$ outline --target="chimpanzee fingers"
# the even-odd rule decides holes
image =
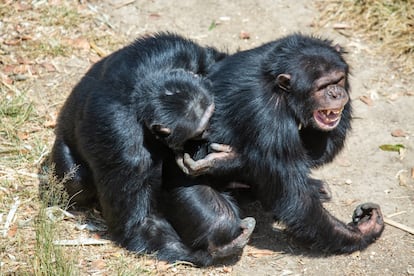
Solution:
[[[176,163],[178,166],[185,174],[189,175],[190,173],[189,169],[184,165],[184,159],[183,155],[177,155],[176,158]]]
[[[356,208],[353,215],[352,221],[355,223],[359,223],[364,220],[369,220],[371,217],[374,209],[375,210],[380,210],[380,206],[378,204],[372,203],[365,203],[356,207]]]
[[[199,160],[193,160],[189,154],[185,153],[184,156],[184,164],[190,172],[191,175],[197,175],[205,173],[211,168],[213,167],[213,162],[215,159],[211,157],[213,156],[208,155],[204,158]]]
[[[383,216],[381,211],[380,206],[374,203],[365,203],[356,207],[353,216],[351,224],[355,226],[360,230],[362,234],[366,235],[370,235],[370,237],[375,238],[379,236],[382,232],[384,228],[384,223]]]
[[[233,152],[233,150],[231,146],[230,145],[224,144],[212,143],[211,145],[210,143],[210,148],[215,151],[218,152],[225,152],[229,153]]]
[[[232,153],[224,152],[215,152],[208,154],[204,159],[196,160],[192,159],[190,155],[186,153],[184,154],[183,158],[179,157],[176,157],[177,163],[179,167],[183,170],[183,172],[189,175],[195,176],[207,173],[210,169],[214,167],[216,161],[221,160],[226,160],[232,157]]]

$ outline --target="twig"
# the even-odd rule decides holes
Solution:
[[[54,245],[69,246],[88,245],[102,245],[111,243],[111,241],[107,240],[100,239],[86,238],[78,238],[80,239],[68,240],[57,240],[53,242]]]
[[[118,9],[131,4],[135,2],[135,0],[128,0],[124,1],[118,4],[114,5],[114,8],[117,9]]]
[[[92,49],[96,51],[95,52],[99,55],[97,56],[103,57],[107,55],[106,52],[99,47],[92,41],[89,42],[89,43]]]
[[[15,201],[10,210],[6,219],[6,220],[3,231],[3,237],[5,237],[7,236],[10,225],[20,204],[20,199],[17,197],[15,197],[14,200]]]
[[[52,206],[45,209],[46,216],[53,222],[56,222],[62,220],[67,217],[70,218],[74,218],[76,217],[72,214],[68,212],[57,206]],[[60,213],[60,217],[59,215]]]
[[[196,266],[192,263],[187,261],[176,261],[178,262],[174,262],[173,264],[168,265],[167,269],[169,269],[176,266],[181,265],[189,266],[194,267]]]
[[[7,84],[5,81],[1,80],[1,84],[2,84],[17,95],[21,95],[22,94],[15,86]]]
[[[386,217],[389,218],[403,214],[404,214],[408,211],[401,211],[399,212],[387,215]]]
[[[413,235],[414,235],[414,228],[410,227],[394,221],[388,218],[384,218],[384,222],[392,226],[407,232]]]

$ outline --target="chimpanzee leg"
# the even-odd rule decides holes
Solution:
[[[255,219],[250,217],[244,219],[240,219],[238,208],[229,195],[219,192],[207,185],[196,185],[192,186],[175,188],[167,192],[163,202],[165,215],[179,235],[185,244],[195,249],[202,249],[206,250],[215,258],[220,258],[232,255],[239,254],[247,243],[255,227]]]
[[[75,157],[73,152],[69,146],[64,142],[63,138],[57,137],[51,154],[51,160],[53,160],[55,173],[59,181],[64,180],[64,185],[69,197],[69,201],[71,205],[80,206],[91,206],[97,202],[96,195],[96,188],[93,186],[90,172],[86,165]]]

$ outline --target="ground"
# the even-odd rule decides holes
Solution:
[[[13,205],[13,195],[20,194],[21,202],[16,216],[17,234],[8,234],[8,245],[2,247],[0,273],[30,274],[30,262],[28,258],[19,255],[19,251],[30,255],[33,251],[34,231],[14,241],[19,232],[26,233],[24,221],[31,221],[30,215],[37,208],[33,202],[37,195],[38,181],[31,176],[36,173],[41,157],[47,154],[53,141],[53,122],[49,125],[47,120],[54,120],[56,113],[73,86],[92,63],[98,60],[99,56],[118,48],[137,37],[157,31],[172,31],[186,36],[204,45],[211,45],[230,52],[252,48],[279,37],[294,32],[319,35],[333,40],[349,51],[346,57],[352,69],[351,83],[354,112],[353,130],[342,153],[329,165],[313,173],[328,182],[333,194],[333,200],[325,206],[341,220],[350,221],[354,206],[364,202],[375,202],[380,204],[384,215],[390,220],[414,228],[414,78],[401,73],[386,53],[379,53],[373,50],[375,42],[353,34],[351,30],[338,30],[329,25],[319,26],[315,1],[291,1],[267,0],[245,1],[194,0],[174,1],[161,0],[117,1],[106,0],[83,3],[82,8],[95,18],[96,28],[88,31],[99,33],[106,26],[112,34],[113,45],[105,50],[91,42],[84,47],[83,40],[72,40],[82,50],[64,58],[58,57],[44,62],[47,73],[41,74],[27,91],[28,97],[32,100],[38,116],[44,119],[43,125],[46,131],[38,131],[40,136],[36,142],[38,156],[26,161],[28,165],[19,164],[14,166],[6,164],[1,166],[2,178],[12,177],[9,172],[25,168],[18,181],[0,190],[0,198]],[[166,275],[359,275],[414,275],[414,236],[406,231],[387,224],[382,237],[365,251],[347,255],[320,257],[309,256],[306,251],[288,242],[277,227],[269,228],[271,217],[256,211],[257,227],[239,262],[202,269],[184,265],[170,266],[153,261],[150,257],[137,257],[111,244],[96,246],[82,246],[66,249],[75,261],[76,270],[83,275],[137,274],[135,272]],[[88,231],[75,229],[80,218],[65,220],[66,233],[72,238],[94,235]],[[381,150],[380,145],[393,145],[400,144],[405,147],[398,152]],[[1,227],[5,223],[8,209],[2,204]],[[47,70],[47,64],[53,64],[53,70]]]

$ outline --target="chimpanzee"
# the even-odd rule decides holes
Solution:
[[[285,223],[287,232],[298,242],[320,252],[335,253],[344,253],[364,249],[381,235],[384,225],[380,207],[372,203],[366,203],[357,207],[351,223],[345,224],[334,217],[322,206],[321,199],[325,199],[326,189],[323,182],[317,179],[310,178],[310,170],[331,161],[343,147],[346,136],[350,129],[351,117],[351,101],[349,95],[348,66],[343,57],[343,50],[330,41],[300,34],[293,34],[253,49],[236,53],[215,64],[207,77],[212,81],[216,109],[210,121],[209,137],[210,141],[230,145],[234,151],[234,160],[218,160],[213,164],[199,163],[187,155],[181,164],[189,174],[208,173],[197,177],[196,183],[222,183],[223,187],[230,182],[244,183],[250,186],[250,193],[257,198],[265,209],[273,213],[276,220]],[[176,210],[184,209],[185,204],[181,204]],[[192,158],[197,159],[197,151]],[[185,225],[190,228],[195,226],[187,224]],[[206,212],[210,212],[205,205]]]
[[[245,245],[254,227],[253,218],[241,220],[237,211],[227,204],[228,208],[217,213],[229,218],[219,227],[224,236],[196,248],[186,244],[161,213],[161,177],[164,160],[173,160],[182,152],[185,141],[202,137],[214,108],[213,99],[209,91],[211,84],[203,76],[208,72],[210,65],[226,56],[212,48],[204,48],[188,40],[172,34],[159,34],[152,37],[143,38],[103,59],[91,68],[73,90],[60,112],[56,130],[56,138],[50,160],[55,163],[56,175],[60,178],[77,166],[75,176],[65,184],[72,201],[80,205],[86,205],[96,197],[114,240],[132,251],[149,253],[156,252],[159,259],[170,261],[182,260],[201,265],[210,265],[215,258],[233,254]],[[209,154],[205,160],[209,161],[226,157],[228,153],[224,151]],[[215,196],[215,191],[209,190]]]

